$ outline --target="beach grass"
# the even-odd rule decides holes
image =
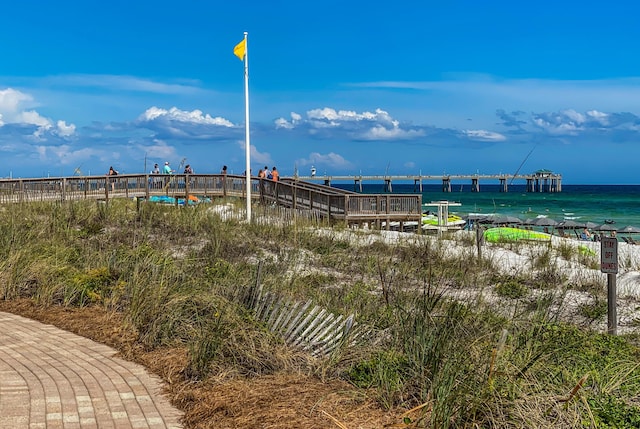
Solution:
[[[0,296],[5,300],[29,297],[43,306],[79,307],[95,305],[123,315],[125,323],[134,328],[140,345],[149,351],[178,344],[188,351],[181,374],[192,384],[237,377],[258,377],[281,372],[316,374],[321,379],[343,379],[375,398],[385,410],[414,410],[400,419],[409,427],[455,428],[488,427],[625,427],[640,420],[640,352],[629,336],[606,336],[592,326],[604,316],[601,296],[592,292],[592,301],[581,304],[575,312],[589,323],[573,323],[562,308],[567,292],[589,293],[603,286],[587,277],[569,282],[558,260],[593,266],[593,255],[584,255],[572,245],[495,243],[486,248],[512,252],[526,261],[505,274],[503,258],[496,256],[477,257],[475,242],[467,236],[443,238],[373,232],[354,231],[344,226],[333,228],[305,216],[258,207],[254,223],[245,223],[241,206],[233,201],[190,207],[177,207],[113,200],[106,204],[99,202],[39,203],[8,205],[0,209]],[[313,357],[300,348],[291,346],[247,305],[248,294],[258,285],[273,296],[273,302],[310,302],[333,314],[353,315],[368,335],[344,342],[327,358]]]

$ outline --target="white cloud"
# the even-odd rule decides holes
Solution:
[[[0,127],[8,124],[33,125],[37,127],[31,136],[40,141],[47,132],[51,132],[60,137],[67,137],[72,136],[75,132],[75,125],[71,124],[67,125],[65,121],[58,120],[55,127],[52,120],[41,115],[36,110],[25,110],[35,103],[32,96],[10,88],[4,90],[0,90]]]
[[[594,121],[599,123],[604,126],[608,126],[609,124],[609,114],[597,111],[598,110],[591,110],[587,112],[586,111],[587,118],[588,117]]]
[[[50,119],[42,117],[40,114],[35,111],[23,111],[16,115],[17,122],[19,123],[35,125],[46,129],[50,128],[52,123]]]
[[[567,109],[562,112],[562,114],[572,122],[578,124],[583,124],[585,121],[585,115],[579,113],[572,109]]]
[[[0,112],[8,113],[12,113],[20,111],[20,106],[33,101],[33,98],[29,95],[13,89],[12,88],[8,88],[4,90],[0,90]]]
[[[387,88],[402,88],[403,97],[400,105],[388,104],[384,106],[392,109],[406,121],[411,121],[418,124],[433,124],[439,128],[457,129],[469,127],[462,122],[473,120],[473,128],[492,129],[495,125],[495,117],[492,113],[498,110],[509,112],[521,111],[528,112],[560,112],[566,110],[572,110],[586,116],[585,112],[595,111],[602,112],[628,112],[640,116],[638,101],[640,97],[640,77],[628,78],[593,80],[504,79],[499,77],[476,74],[459,74],[447,76],[442,81],[386,82],[369,82],[350,84],[349,86],[368,89],[368,93],[372,98],[379,97],[393,103],[393,98],[389,97]],[[529,125],[535,125],[531,132],[541,132],[540,124],[533,124],[533,118],[529,118]],[[579,127],[579,116],[573,119],[573,127]],[[594,123],[590,122],[590,127],[595,127]]]
[[[289,121],[283,118],[279,118],[275,120],[276,128],[277,129],[281,128],[284,129],[292,129],[294,128],[296,124],[300,123],[302,120],[302,116],[299,114],[295,112],[291,112],[290,117],[291,115],[291,120]]]
[[[149,121],[153,121],[161,119],[171,121],[194,124],[201,124],[228,127],[234,127],[233,123],[221,117],[213,117],[208,114],[204,114],[201,110],[186,111],[173,107],[168,110],[163,109],[153,106],[145,111],[138,119],[143,122]]]
[[[611,114],[602,112],[595,110],[590,110],[583,114],[571,109],[568,109],[557,112],[548,112],[533,114],[532,123],[539,128],[550,134],[557,135],[568,135],[575,136],[581,133],[591,130],[605,131],[628,130],[637,129],[638,118],[634,115],[630,114]]]
[[[174,147],[168,145],[166,141],[159,139],[153,139],[151,144],[140,145],[138,146],[141,152],[148,154],[150,158],[158,160],[169,161],[177,159],[180,156],[178,156]]]
[[[35,125],[38,127],[33,134],[34,137],[39,140],[44,138],[47,133],[64,138],[66,138],[74,135],[77,127],[73,124],[68,125],[65,121],[59,120],[54,126],[51,120],[43,117],[34,111],[28,111],[21,114],[22,123],[27,124]]]
[[[333,152],[326,154],[321,154],[317,152],[313,152],[305,159],[300,159],[295,162],[301,166],[313,165],[318,166],[332,167],[337,169],[340,168],[352,168],[353,164],[345,159],[340,155]]]
[[[378,108],[373,112],[366,111],[360,113],[348,110],[338,110],[327,107],[307,111],[305,120],[300,114],[292,113],[290,121],[280,118],[275,121],[276,129],[285,129],[289,130],[300,129],[313,136],[323,137],[334,137],[342,132],[348,138],[355,141],[404,140],[420,137],[425,134],[424,130],[418,129],[404,129],[398,120],[393,119],[388,112]]]
[[[335,109],[325,107],[321,109],[314,109],[307,112],[307,117],[312,121],[316,120],[322,122],[336,124],[343,122],[355,122],[362,121],[375,122],[393,125],[397,125],[397,121],[394,121],[387,112],[381,109],[376,109],[375,112],[368,112],[358,113],[354,111],[340,110],[336,111]]]
[[[499,133],[494,132],[485,130],[464,130],[463,134],[469,138],[469,139],[483,141],[502,141],[507,140],[505,136]]]
[[[101,150],[92,148],[83,148],[75,149],[71,146],[66,144],[55,146],[35,146],[34,149],[42,162],[51,165],[77,166],[90,159],[93,157],[104,157],[105,152]]]
[[[271,157],[270,153],[266,152],[259,152],[255,145],[250,145],[250,151],[251,161],[255,163],[268,165],[272,165],[275,163]],[[244,154],[245,148],[245,142],[240,142]]]
[[[59,136],[66,137],[70,136],[74,134],[76,130],[76,126],[73,124],[66,125],[68,124],[64,121],[59,120],[58,122],[57,120],[57,133]]]
[[[254,166],[255,164],[264,165],[273,165],[274,162],[271,157],[270,153],[266,152],[260,152],[255,145],[251,144],[250,147],[250,154],[251,162]],[[246,145],[244,140],[238,140],[236,143],[239,150],[238,154],[242,153],[241,159],[245,160],[246,150]],[[257,171],[252,173],[257,174]],[[245,163],[243,163],[244,168]]]
[[[279,118],[275,120],[276,129],[282,128],[283,129],[291,129],[295,126],[290,122],[289,122],[283,118]]]
[[[583,129],[577,123],[569,122],[551,121],[540,116],[533,119],[533,123],[545,131],[551,134],[558,135],[578,135],[576,134]]]
[[[396,126],[392,128],[386,128],[380,125],[376,125],[360,135],[360,139],[367,140],[400,140],[417,138],[425,135],[424,130],[403,130]]]

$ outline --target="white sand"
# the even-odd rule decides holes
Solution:
[[[607,275],[599,271],[600,251],[600,242],[586,242],[575,239],[552,236],[551,246],[553,255],[551,265],[567,279],[568,290],[557,292],[563,298],[557,309],[564,319],[581,324],[586,323],[577,312],[580,305],[591,303],[595,300],[592,292],[582,292],[579,285],[600,285],[599,299],[606,301],[607,287]],[[355,245],[368,245],[376,241],[381,241],[393,245],[420,245],[429,239],[451,257],[476,257],[476,246],[469,244],[475,236],[475,232],[461,231],[456,232],[448,239],[442,239],[439,243],[437,237],[392,231],[374,231],[368,230],[317,228],[314,232],[333,236],[337,239],[346,240]],[[633,245],[623,242],[618,242],[618,252],[619,272],[616,277],[617,293],[618,333],[627,333],[640,330],[640,245]],[[528,242],[513,244],[497,244],[487,243],[482,247],[483,257],[492,261],[495,268],[503,274],[530,277],[535,270],[533,266],[535,260],[549,250],[549,243]],[[505,310],[514,305],[512,301],[498,296],[492,290],[456,290],[454,294],[463,295],[467,298],[482,294],[483,299]],[[245,215],[230,205],[212,207],[223,219],[238,218]],[[603,319],[591,324],[592,328],[603,332],[607,331],[607,319],[606,314]],[[588,247],[595,255],[588,257],[578,257],[578,247]],[[560,249],[574,246],[570,262],[563,258]],[[254,219],[262,223],[266,219]],[[532,295],[541,292],[532,290]]]
[[[558,291],[558,296],[562,297],[562,302],[556,309],[563,319],[583,325],[588,324],[593,329],[603,332],[607,332],[607,315],[592,324],[579,315],[579,306],[595,302],[593,293],[580,291],[580,285],[600,285],[599,299],[606,303],[607,287],[607,275],[599,271],[600,251],[601,242],[586,242],[575,239],[552,236],[553,262],[557,271],[567,278],[568,291]],[[618,334],[640,331],[640,247],[619,241],[618,248],[619,272],[616,277]],[[503,274],[530,276],[534,270],[532,264],[536,257],[548,251],[549,243],[528,242],[515,244],[497,244],[487,243],[482,247],[483,257],[492,261],[495,268]],[[317,230],[318,233],[331,234],[337,238],[350,240],[353,244],[366,245],[379,240],[389,244],[406,245],[419,244],[424,240],[437,240],[437,237],[392,231],[338,230]],[[444,251],[452,257],[477,257],[476,247],[468,244],[475,236],[475,232],[459,231],[453,234],[450,239],[442,239],[441,244]],[[504,310],[514,305],[513,301],[497,296],[492,290],[479,289],[475,290],[452,291],[452,295],[462,299],[476,298],[481,293],[484,300]],[[560,256],[558,249],[564,246],[577,248],[571,253],[572,259],[568,261]],[[590,249],[596,254],[589,257],[577,257],[579,245]],[[539,295],[542,291],[531,291],[532,295]]]

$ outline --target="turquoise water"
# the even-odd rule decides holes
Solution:
[[[563,185],[561,193],[526,193],[524,185],[511,185],[507,193],[499,192],[499,185],[483,185],[478,193],[470,192],[470,184],[454,185],[452,193],[443,193],[439,185],[423,186],[422,200],[424,204],[432,201],[445,200],[459,202],[463,206],[450,208],[450,212],[462,215],[473,213],[489,214],[494,213],[516,216],[524,220],[544,216],[560,221],[567,219],[573,219],[580,222],[593,222],[601,225],[607,220],[614,220],[617,227],[631,225],[640,227],[640,185]],[[393,193],[414,194],[414,184],[399,184],[393,183]],[[365,184],[362,191],[366,193],[384,193],[384,186],[380,184]],[[333,186],[353,190],[353,185],[342,184]]]

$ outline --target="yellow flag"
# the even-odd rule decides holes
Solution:
[[[246,47],[246,39],[243,39],[242,41],[235,46],[233,51],[236,56],[241,60],[243,60],[245,55]]]

